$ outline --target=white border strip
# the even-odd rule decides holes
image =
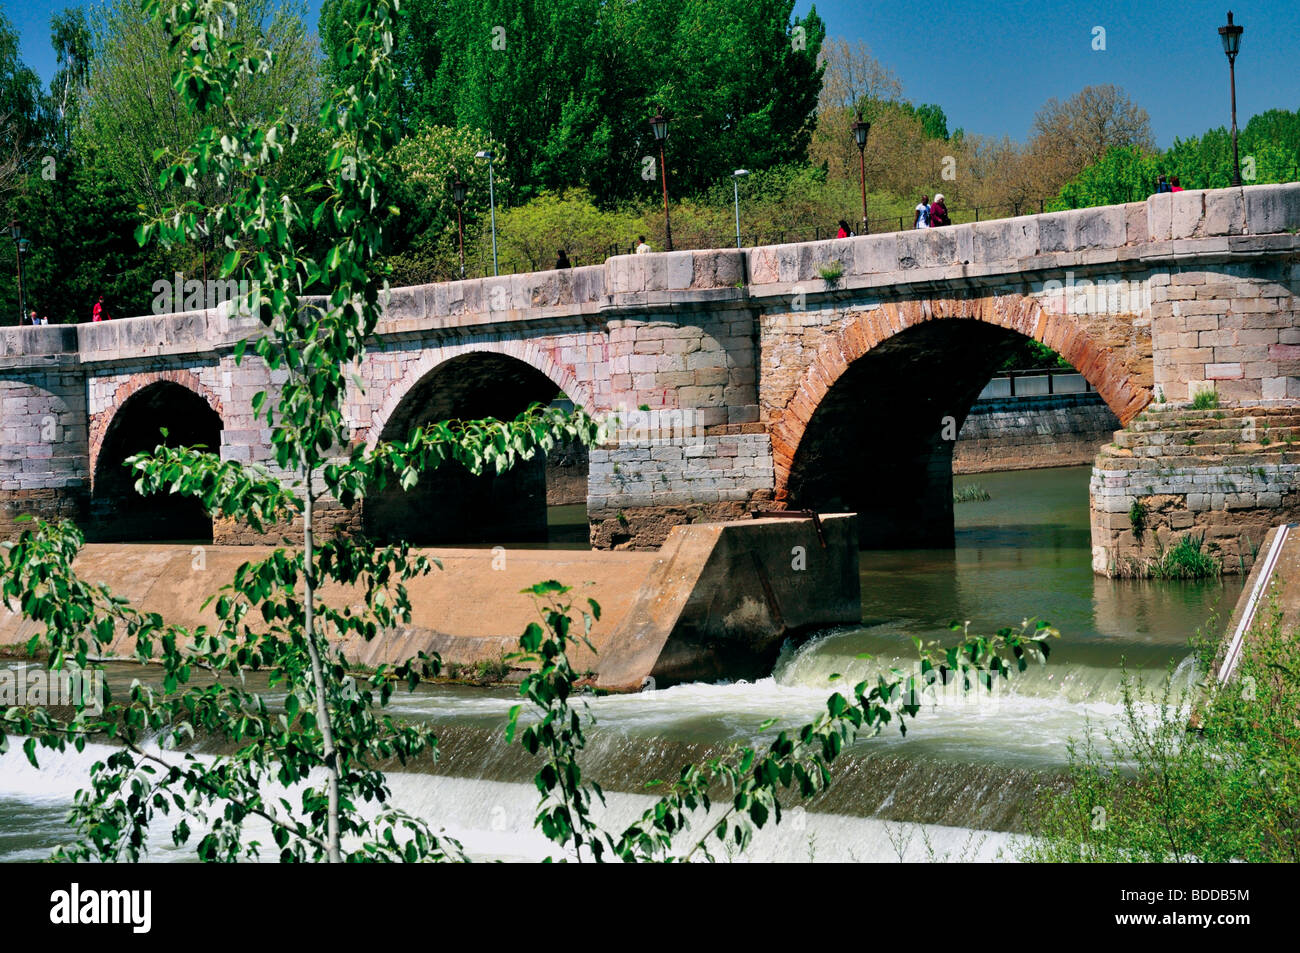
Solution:
[[[1246,633],[1252,625],[1262,596],[1267,587],[1279,560],[1290,530],[1300,524],[1282,524],[1277,529],[1273,542],[1261,568],[1259,576],[1246,604],[1240,621],[1218,672],[1218,684],[1223,685],[1230,678],[1239,661]]]

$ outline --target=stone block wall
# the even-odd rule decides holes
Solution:
[[[1154,330],[1153,346],[1156,388],[1168,401],[1187,401],[1203,390],[1216,390],[1223,400],[1241,402],[1300,400],[1300,256],[1292,261],[1224,265],[1211,268],[1197,266],[1151,277]]]
[[[55,363],[43,368],[0,367],[0,538],[8,538],[22,531],[23,526],[15,521],[24,514],[48,520],[69,519],[78,520],[84,516],[88,491],[86,408],[83,380],[75,368]]]
[[[958,474],[1043,467],[1092,465],[1100,447],[1111,440],[1120,423],[1114,414],[1096,394],[1080,394],[983,401],[976,404],[962,426],[953,453],[953,472]]]
[[[651,548],[660,545],[673,525],[708,520],[737,518],[772,499],[773,476],[771,444],[758,413],[755,322],[751,311],[733,307],[613,320],[609,324],[611,393],[609,440],[590,452],[588,508],[593,546]]]
[[[1300,519],[1300,408],[1289,406],[1240,407],[1199,411],[1171,405],[1154,405],[1098,453],[1090,485],[1094,571],[1110,575],[1142,575],[1146,564],[1159,560],[1164,552],[1189,534],[1228,574],[1249,571],[1267,531],[1279,523]]]

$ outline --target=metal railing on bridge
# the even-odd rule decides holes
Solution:
[[[1096,391],[1081,374],[1071,369],[1026,369],[1000,372],[989,381],[978,396],[977,400],[1015,399],[1044,396],[1082,394]]]

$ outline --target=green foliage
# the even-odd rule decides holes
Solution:
[[[1195,410],[1206,410],[1217,409],[1219,406],[1219,396],[1217,390],[1210,389],[1208,390],[1199,390],[1195,395],[1191,403],[1191,408]]]
[[[419,284],[459,277],[457,246],[457,213],[452,194],[452,183],[458,178],[467,185],[467,197],[462,211],[468,243],[489,217],[489,173],[487,161],[474,158],[478,151],[495,151],[500,162],[502,147],[479,130],[431,126],[401,140],[392,151],[395,170],[394,196],[402,212],[393,229],[390,245],[397,249],[435,248],[440,251],[438,267],[411,275],[409,282],[397,277],[397,284]],[[498,167],[494,180],[498,196],[509,193],[510,183]]]
[[[1112,146],[1095,162],[1087,166],[1072,180],[1063,186],[1059,195],[1047,207],[1048,211],[1116,204],[1145,200],[1155,189],[1156,180],[1163,168],[1160,156],[1139,146]]]
[[[991,494],[982,485],[975,483],[960,486],[953,489],[953,503],[979,502],[991,500]]]
[[[1019,340],[1014,348],[1002,362],[999,371],[1041,369],[1073,369],[1071,365],[1058,353],[1046,345],[1032,338],[1025,337]]]
[[[1295,716],[1300,700],[1300,633],[1285,631],[1275,603],[1249,633],[1238,676],[1222,688],[1207,676],[1213,647],[1200,647],[1198,665],[1208,687],[1183,695],[1170,684],[1157,696],[1139,689],[1132,678],[1126,678],[1123,695],[1124,715],[1121,727],[1100,734],[1093,730],[1070,746],[1069,791],[1042,798],[1032,838],[1022,846],[1022,860],[1057,862],[1295,862],[1300,859],[1300,723]],[[1200,731],[1187,730],[1194,709]]]
[[[1173,147],[1164,153],[1135,146],[1113,146],[1066,184],[1048,208],[1056,210],[1145,200],[1155,190],[1158,175],[1178,176],[1184,189],[1226,188],[1233,184],[1231,135],[1228,129],[1220,127],[1197,137],[1175,140]],[[1300,178],[1300,113],[1277,109],[1254,115],[1238,133],[1243,181],[1246,185],[1292,182]]]
[[[142,249],[122,223],[133,222],[138,214],[129,196],[100,168],[75,155],[59,161],[57,178],[47,181],[38,174],[30,176],[9,204],[9,214],[23,223],[24,233],[31,241],[23,266],[26,305],[54,323],[89,321],[96,298],[103,293],[112,315],[144,313],[153,294],[153,282],[161,275],[170,275],[174,267],[188,270],[193,257],[189,252],[172,254],[156,247]],[[16,322],[17,284],[14,268],[0,270],[0,323]]]
[[[691,194],[734,167],[740,155],[753,170],[802,159],[810,137],[821,75],[817,60],[825,29],[815,12],[795,19],[793,0],[498,0],[410,0],[406,27],[399,29],[395,59],[401,82],[394,91],[391,114],[407,131],[428,124],[483,129],[505,145],[507,175],[516,188],[501,204],[518,204],[541,192],[585,188],[600,205],[653,196],[658,177],[642,178],[642,157],[659,157],[647,121],[660,105],[672,120],[667,157],[674,194]],[[344,0],[326,0],[319,30],[332,80],[348,81],[349,70],[334,57],[342,42],[338,12]]]
[[[574,266],[601,264],[614,250],[626,251],[639,231],[646,231],[638,215],[631,211],[598,209],[587,192],[581,189],[572,189],[564,193],[544,192],[527,204],[506,210],[498,218],[501,265],[508,270],[532,271],[547,270],[554,266],[559,248],[564,250]]]
[[[843,276],[844,270],[843,264],[837,260],[828,263],[819,267],[818,272],[820,277],[829,284],[835,284]]]
[[[1203,535],[1197,535],[1189,533],[1180,538],[1173,546],[1163,550],[1156,561],[1149,566],[1149,575],[1154,578],[1167,579],[1194,579],[1218,576],[1221,571],[1219,560],[1203,549],[1204,543]]]
[[[1146,506],[1139,500],[1135,499],[1130,507],[1129,516],[1131,527],[1137,540],[1140,543],[1145,533],[1147,522],[1147,513]]]
[[[21,59],[19,48],[19,36],[8,19],[0,9],[0,197],[12,185],[12,177],[17,171],[12,165],[12,158],[16,156],[21,160],[29,159],[29,151],[40,139],[39,111],[42,95],[39,78]]]
[[[185,108],[181,94],[173,85],[174,55],[163,27],[142,13],[139,0],[111,0],[93,9],[90,26],[94,46],[89,61],[89,95],[75,134],[77,150],[100,164],[114,183],[128,195],[133,205],[143,205],[149,214],[158,215],[168,206],[191,198],[196,184],[200,200],[213,204],[230,196],[207,171],[198,171],[196,183],[179,183],[158,175],[163,169],[157,155],[159,149],[175,155],[194,142],[202,127],[202,118]],[[233,33],[226,42],[262,44],[272,56],[228,91],[228,107],[240,122],[273,122],[277,120],[304,125],[319,105],[311,43],[297,7],[268,0],[246,0],[221,11]]]

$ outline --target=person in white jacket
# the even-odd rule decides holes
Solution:
[[[922,197],[921,202],[915,207],[916,216],[914,224],[914,228],[919,229],[929,228],[929,195]]]

